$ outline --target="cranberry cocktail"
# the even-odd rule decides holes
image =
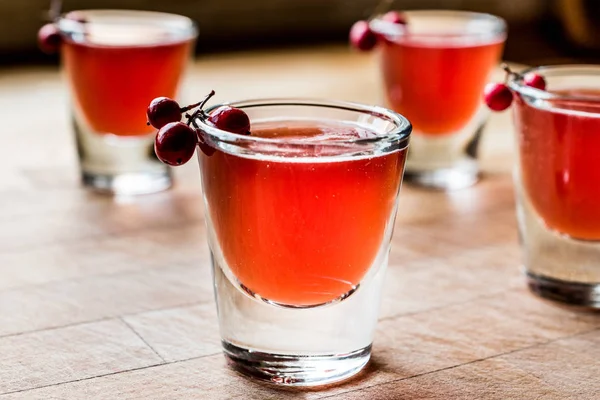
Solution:
[[[148,119],[157,128],[156,151],[159,158],[170,165],[179,165],[190,159],[197,143],[214,277],[221,333],[225,354],[233,367],[247,375],[274,383],[294,385],[317,385],[344,379],[359,371],[369,359],[374,330],[407,149],[410,124],[399,115],[388,110],[349,103],[285,99],[249,101],[204,109],[204,100],[196,110],[179,106],[171,100],[163,98],[153,102],[148,111]],[[187,123],[180,122],[182,115],[187,115]]]
[[[84,10],[57,16],[39,31],[40,47],[47,52],[59,52],[70,94],[73,128],[75,133],[83,183],[90,188],[119,195],[149,193],[165,189],[171,185],[170,171],[157,160],[152,150],[153,128],[146,124],[145,111],[149,102],[160,94],[176,98],[196,37],[196,29],[192,21],[185,17],[169,14],[139,11],[115,10]]]
[[[251,292],[276,303],[298,306],[321,304],[335,300],[353,291],[367,273],[379,252],[389,218],[395,204],[405,158],[405,151],[374,157],[321,162],[318,158],[303,163],[296,160],[261,160],[217,151],[211,156],[200,154],[202,176],[209,212],[225,261],[241,285]],[[320,140],[324,143],[353,139],[376,137],[376,133],[361,128],[317,121],[297,122],[287,122],[253,124],[252,136],[273,139],[283,142],[287,140]]]
[[[452,189],[470,185],[476,181],[478,168],[476,161],[478,139],[487,113],[481,102],[481,91],[501,56],[506,35],[504,22],[499,18],[486,14],[452,11],[413,11],[403,12],[391,11],[386,14],[373,17],[370,21],[359,21],[352,27],[350,39],[353,46],[364,51],[377,46],[383,91],[383,100],[388,107],[406,116],[414,127],[414,134],[407,164],[407,180],[429,187]]]
[[[541,296],[567,303],[600,309],[600,267],[598,263],[600,255],[600,159],[597,154],[600,143],[600,68],[593,66],[573,66],[540,67],[524,73],[514,72],[507,68],[507,80],[506,84],[492,83],[485,88],[485,99],[491,109],[499,111],[512,105],[515,123],[518,164],[515,176],[519,225],[523,247],[525,268],[530,288]]]

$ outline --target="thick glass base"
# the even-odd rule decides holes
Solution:
[[[172,186],[172,179],[168,169],[162,171],[115,174],[96,174],[82,171],[82,184],[89,189],[102,193],[127,196],[130,195],[139,195],[159,192],[167,189]]]
[[[541,297],[572,306],[600,309],[600,242],[594,241],[578,240],[550,229],[536,211],[524,192],[523,187],[517,174],[516,178],[517,210],[520,238],[522,244],[524,268],[530,290]]]
[[[92,131],[81,119],[74,116],[73,123],[80,165],[82,184],[87,188],[99,192],[116,195],[137,195],[155,193],[165,190],[172,186],[172,179],[170,169],[158,160],[153,149],[154,135],[124,136],[115,135],[110,133],[100,133]]]
[[[377,320],[381,291],[387,263],[387,249],[374,269],[375,274],[364,281],[356,292],[341,301],[310,308],[292,308],[278,306],[252,297],[232,282],[223,271],[226,265],[213,255],[213,273],[221,337],[225,354],[232,368],[245,375],[264,382],[288,386],[318,386],[344,380],[359,372],[369,360],[371,345]]]
[[[371,345],[353,352],[344,354],[316,355],[287,355],[266,353],[240,347],[223,340],[224,353],[231,367],[244,375],[263,382],[279,385],[292,386],[316,386],[334,383],[348,379],[358,373],[369,361],[371,353]]]
[[[434,170],[429,170],[407,169],[404,175],[404,181],[408,183],[432,189],[445,190],[456,190],[472,186],[479,180],[479,171],[476,162],[464,160],[466,161],[451,168],[445,168]]]
[[[403,182],[431,189],[444,190],[455,190],[472,186],[479,180],[478,151],[480,139],[485,123],[486,112],[482,109],[466,127],[459,131],[442,135],[429,135],[415,131],[411,140]]]
[[[550,278],[534,274],[526,271],[527,282],[530,290],[540,297],[570,305],[588,308],[600,309],[600,284],[590,284],[574,282],[570,282],[558,279]]]

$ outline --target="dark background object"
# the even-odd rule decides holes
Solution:
[[[197,53],[206,53],[259,48],[346,42],[349,27],[355,20],[368,17],[378,4],[378,0],[131,0],[63,0],[63,10],[102,8],[155,10],[186,15],[198,22],[200,32]],[[506,19],[509,25],[509,38],[506,45],[505,60],[534,64],[574,61],[597,62],[600,58],[600,38],[598,24],[600,1],[593,0],[395,0],[392,6],[397,9],[458,9],[492,13]],[[0,64],[16,64],[26,62],[57,62],[57,57],[43,55],[36,49],[36,33],[43,22],[50,0],[0,0]]]

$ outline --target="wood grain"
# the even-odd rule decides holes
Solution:
[[[390,263],[384,288],[380,318],[387,319],[407,314],[412,314],[451,305],[474,301],[481,297],[504,292],[509,289],[522,286],[522,278],[515,267],[519,258],[514,251],[507,251],[506,246],[497,246],[458,253],[453,249],[454,254],[443,257],[423,259],[408,263],[393,258]]]
[[[138,272],[92,276],[78,279],[71,279],[38,286],[29,286],[0,293],[0,336],[5,336],[116,317],[154,309],[167,308],[201,302],[210,302],[213,298],[210,271],[193,266],[182,266],[172,265],[167,268],[150,269]]]
[[[407,185],[403,187],[371,364],[350,382],[317,390],[286,390],[254,384],[228,369],[220,350],[197,165],[191,163],[175,171],[177,183],[172,191],[134,198],[112,198],[88,193],[79,187],[75,153],[68,123],[65,90],[57,69],[32,67],[0,71],[0,107],[3,111],[4,143],[0,150],[0,400],[61,399],[507,399],[599,399],[598,368],[600,336],[600,315],[576,312],[539,300],[526,290],[519,268],[521,256],[517,236],[511,173],[514,157],[509,113],[491,115],[482,143],[483,180],[473,188],[452,192],[431,192]],[[218,101],[267,96],[311,96],[379,103],[376,59],[340,48],[323,48],[216,55],[198,60],[191,69],[185,88],[186,96],[195,99],[215,88]]]
[[[203,229],[199,226],[168,227],[161,230],[139,230],[116,235],[81,238],[74,243],[62,243],[34,246],[0,253],[0,274],[3,278],[0,282],[0,294],[7,289],[23,288],[32,285],[39,285],[87,276],[108,275],[126,272],[143,271],[154,268],[169,267],[181,264],[191,265],[203,262],[208,258],[208,247],[204,244],[206,240]]]
[[[204,356],[217,354],[221,352],[221,340],[219,335],[216,309],[213,303],[189,307],[181,307],[165,310],[142,313],[124,318],[125,322],[143,338],[165,361],[180,361]]]
[[[0,342],[0,393],[15,392],[63,382],[67,380],[77,380],[121,371],[125,369],[134,369],[159,364],[163,361],[133,332],[120,320],[109,321],[59,329],[52,331],[39,332],[4,338]]]
[[[377,400],[394,400],[424,399],[437,400],[456,399],[467,400],[478,399],[495,400],[518,399],[555,400],[565,400],[565,395],[544,384],[542,380],[501,360],[491,359],[465,364],[454,368],[449,368],[430,373],[426,373],[388,383],[327,398],[331,400],[339,400],[343,399],[354,400],[362,399]]]

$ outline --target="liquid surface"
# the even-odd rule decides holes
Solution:
[[[503,40],[481,43],[466,44],[453,42],[451,37],[446,41],[440,39],[433,42],[416,40],[405,37],[393,42],[385,40],[381,48],[381,66],[384,82],[387,102],[389,107],[402,114],[410,120],[414,127],[414,134],[442,135],[456,132],[462,128],[471,120],[481,103],[483,89],[492,70],[499,60],[503,46]]]
[[[581,90],[575,89],[559,92],[563,94],[591,96],[590,102],[555,101],[547,102],[542,109],[526,104],[520,97],[516,97],[515,118],[520,152],[522,179],[525,190],[536,211],[549,228],[575,238],[589,240],[600,240],[600,91]],[[582,111],[596,115],[575,114]]]
[[[156,130],[146,125],[146,109],[151,100],[159,96],[176,97],[178,86],[188,59],[192,41],[136,46],[106,46],[66,41],[61,50],[66,73],[76,105],[90,127],[97,133],[110,133],[122,136],[132,136],[148,134]]]
[[[371,266],[384,243],[384,233],[394,210],[404,165],[406,149],[385,155],[346,161],[318,162],[275,162],[246,158],[218,151],[211,157],[200,155],[202,177],[209,215],[226,262],[235,276],[248,289],[266,299],[286,305],[305,306],[325,303],[339,298],[359,284]],[[344,137],[358,137],[363,134],[362,130],[340,125],[321,125],[307,123],[303,125],[269,126],[253,124],[252,131],[255,136],[289,138],[330,137],[334,141]]]

